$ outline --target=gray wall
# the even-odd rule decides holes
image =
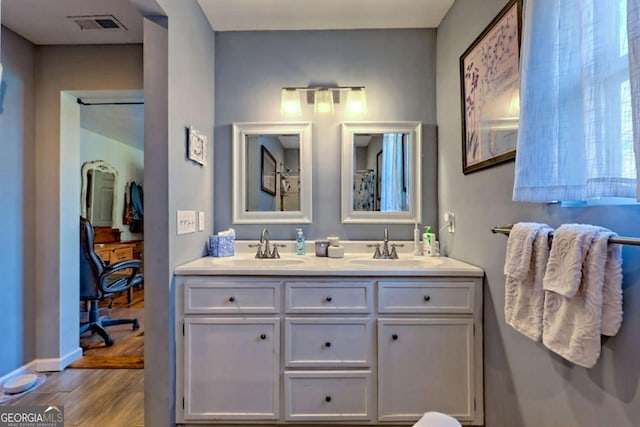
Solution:
[[[207,236],[211,234],[214,204],[213,173],[214,67],[215,35],[195,0],[183,0],[179,2],[164,0],[160,2],[169,20],[144,20],[145,65],[145,99],[155,106],[145,114],[145,281],[148,285],[145,290],[145,359],[149,361],[145,366],[145,425],[156,426],[172,425],[175,421],[175,298],[173,272],[175,266],[203,256]],[[208,166],[202,166],[187,159],[186,130],[190,125],[206,135],[210,144]],[[176,213],[177,209],[205,211],[207,226],[205,231],[176,236]],[[168,22],[168,27],[160,25],[153,22]]]
[[[303,104],[303,117],[294,120],[313,122],[313,223],[302,227],[308,240],[336,234],[345,239],[381,239],[381,225],[341,224],[340,211],[340,143],[340,124],[344,121],[416,120],[423,122],[423,223],[437,226],[436,167],[435,55],[436,31],[424,29],[404,30],[229,32],[216,33],[216,109],[215,128],[216,144],[215,199],[222,201],[215,204],[215,231],[233,226],[240,239],[257,239],[262,225],[233,225],[231,200],[232,146],[231,124],[235,122],[258,121],[292,121],[280,115],[280,89],[286,86],[333,85],[365,85],[367,92],[368,114],[361,118],[345,115],[344,104],[337,104],[334,115],[314,115],[312,105]],[[294,239],[297,225],[268,225],[273,238]],[[392,239],[412,239],[413,224],[389,226]]]
[[[79,146],[75,146],[67,139],[61,138],[61,91],[81,90],[141,89],[142,85],[142,45],[105,45],[95,46],[86,45],[82,46],[37,46],[36,89],[36,137],[37,141],[35,157],[36,186],[35,191],[36,202],[35,217],[36,245],[35,258],[31,256],[36,268],[37,298],[36,339],[38,357],[54,359],[67,356],[79,348],[77,335],[79,318],[78,309],[79,288],[78,281],[78,254],[79,229],[78,224],[80,208],[77,190],[80,186]]]
[[[522,221],[545,222],[554,227],[569,222],[600,224],[623,235],[640,236],[640,206],[575,208],[562,208],[556,205],[517,203],[511,200],[514,166],[512,162],[464,176],[461,170],[461,142],[459,57],[505,4],[506,0],[456,0],[438,30],[437,53],[437,103],[439,134],[439,212],[452,211],[456,213],[456,234],[443,238],[444,249],[452,256],[482,267],[486,272],[484,305],[485,327],[485,409],[487,426],[637,426],[640,419],[640,343],[637,332],[640,316],[640,247],[624,246],[624,320],[619,335],[604,340],[600,360],[593,369],[585,369],[573,365],[512,329],[504,320],[504,279],[503,270],[506,236],[490,234],[492,226]]]
[[[35,248],[34,232],[35,220],[35,123],[35,49],[32,44],[3,26],[2,31],[2,62],[4,69],[0,86],[0,169],[0,179],[3,184],[0,193],[3,207],[0,211],[0,221],[4,226],[2,232],[2,244],[0,248],[0,275],[2,279],[0,305],[3,320],[0,324],[0,335],[2,342],[0,349],[0,377],[35,359],[35,280],[33,255]]]

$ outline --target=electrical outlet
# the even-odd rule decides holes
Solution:
[[[196,230],[196,211],[191,210],[189,211],[185,211],[177,210],[177,233],[178,235],[190,233],[194,233]]]
[[[199,211],[198,220],[198,230],[200,231],[204,231],[205,229],[205,212],[203,211]]]
[[[454,233],[455,231],[455,214],[452,212],[445,212],[444,216],[444,220],[447,227],[448,232],[450,233]]]

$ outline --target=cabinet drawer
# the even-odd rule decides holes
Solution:
[[[474,283],[461,281],[432,281],[428,282],[408,281],[384,281],[378,283],[378,312],[383,313],[472,313],[474,300]]]
[[[184,308],[185,314],[221,313],[230,314],[236,313],[240,314],[251,313],[278,313],[280,309],[280,282],[270,281],[236,282],[232,280],[226,281],[194,281],[186,281],[184,288]]]
[[[112,265],[119,262],[133,259],[133,251],[131,247],[127,247],[123,248],[112,249],[110,259]]]
[[[332,420],[336,421],[359,420],[372,420],[371,387],[371,371],[299,371],[297,372],[285,372],[284,376],[285,398],[285,419],[292,421],[311,421]]]
[[[371,355],[373,351],[374,329],[371,318],[285,318],[285,367],[316,367],[329,366],[352,367],[368,367],[372,365]]]
[[[338,283],[324,282],[286,282],[285,287],[285,304],[287,313],[367,313],[371,311],[372,301],[372,282],[344,282]]]

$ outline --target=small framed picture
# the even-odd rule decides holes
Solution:
[[[205,135],[191,127],[189,128],[188,151],[188,155],[189,159],[194,161],[202,165],[207,165],[207,155],[208,151],[207,142],[207,138]]]
[[[262,191],[274,196],[276,195],[276,163],[275,159],[265,146],[261,146],[261,187]]]

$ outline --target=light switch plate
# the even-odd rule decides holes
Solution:
[[[185,211],[177,210],[177,235],[192,233],[196,231],[196,211],[191,210]]]
[[[204,231],[205,229],[205,212],[203,211],[199,211],[198,222],[198,230],[200,231]]]

